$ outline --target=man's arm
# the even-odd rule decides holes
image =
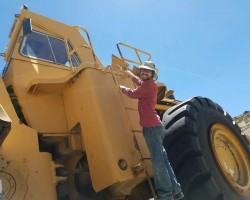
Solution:
[[[129,97],[133,99],[138,99],[144,97],[146,97],[149,92],[149,90],[148,90],[142,85],[135,89],[131,89],[121,85],[119,86],[121,91],[121,92],[125,94]]]
[[[131,77],[133,82],[138,86],[140,86],[142,83],[142,81],[129,70],[126,70],[125,73],[130,77]]]

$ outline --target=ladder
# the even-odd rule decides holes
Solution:
[[[151,158],[143,158],[143,156],[138,143],[137,140],[135,133],[138,132],[143,132],[138,130],[133,130],[133,128],[128,115],[126,106],[124,101],[122,95],[121,91],[119,89],[119,94],[122,100],[123,107],[125,112],[127,122],[131,131],[133,135],[133,139],[135,147],[136,148],[138,157],[141,162],[143,166],[143,169],[141,165],[139,164],[137,165],[132,168],[132,172],[135,174],[142,170],[144,171],[145,175],[150,187],[151,192],[154,198],[156,197],[155,191],[151,180],[145,164],[144,160],[149,159]],[[114,82],[116,86],[120,86],[119,85],[116,79],[114,74],[113,67],[112,65],[108,66],[110,67],[111,72]]]

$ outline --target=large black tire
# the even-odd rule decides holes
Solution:
[[[163,115],[163,123],[167,131],[167,135],[164,139],[164,147],[166,148],[170,162],[174,170],[178,180],[181,184],[185,196],[185,200],[250,200],[250,155],[249,144],[245,137],[241,135],[239,127],[234,123],[232,119],[220,106],[209,99],[200,97],[195,97],[171,108]]]

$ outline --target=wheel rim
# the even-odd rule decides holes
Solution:
[[[221,124],[214,124],[211,128],[210,132],[211,134],[211,143],[213,152],[218,165],[224,176],[233,189],[242,195],[247,196],[250,194],[250,161],[248,156],[242,145],[232,131],[223,125]]]

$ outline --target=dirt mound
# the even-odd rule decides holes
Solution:
[[[234,117],[234,121],[238,124],[242,131],[242,134],[247,136],[250,141],[250,111],[245,111],[244,113],[236,117]]]

